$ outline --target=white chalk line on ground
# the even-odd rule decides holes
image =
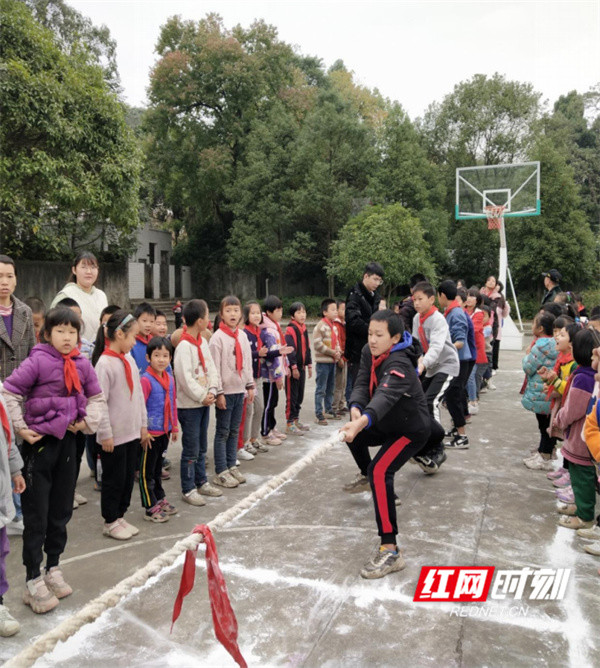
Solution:
[[[188,549],[195,549],[202,541],[200,534],[192,534],[177,542],[173,547],[153,559],[144,566],[86,605],[79,611],[60,624],[44,634],[6,663],[7,668],[21,668],[32,665],[39,658],[53,649],[59,641],[64,641],[73,635],[82,627],[97,619],[108,609],[116,606],[124,597],[162,571],[166,566],[172,566],[176,559]],[[283,472],[270,478],[252,493],[215,517],[207,524],[212,531],[216,531],[238,517],[242,516],[264,498],[266,498],[323,454],[339,443],[339,433],[335,431],[329,435],[327,440],[311,450],[286,468]]]

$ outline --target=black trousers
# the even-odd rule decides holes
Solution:
[[[135,466],[140,448],[139,438],[127,443],[115,446],[113,452],[106,452],[101,449],[102,478],[101,501],[101,513],[106,523],[110,524],[123,517],[129,507],[134,483]]]
[[[430,414],[437,422],[441,423],[439,411],[439,404],[442,399],[447,388],[452,378],[445,373],[438,373],[430,377],[422,376],[421,381],[422,387],[424,392]]]
[[[275,410],[278,404],[279,390],[278,390],[275,382],[265,381],[263,385],[264,409],[261,424],[261,436],[267,436],[271,430],[275,428],[276,424],[275,414]]]
[[[358,362],[353,362],[349,361],[348,364],[348,373],[352,380],[352,386],[354,386],[358,373],[360,366],[360,361]]]
[[[429,436],[428,430],[409,436],[398,434],[385,434],[373,429],[368,429],[360,432],[352,443],[347,444],[361,472],[368,477],[372,491],[376,520],[382,544],[396,544],[397,525],[396,510],[394,496],[394,475],[404,464],[424,447]],[[371,459],[369,447],[381,446],[375,457]]]
[[[540,414],[535,413],[536,416],[540,433],[540,443],[537,451],[541,454],[552,454],[555,447],[557,439],[548,435],[548,428],[550,424],[550,415]]]
[[[66,545],[67,539],[66,527],[72,515],[76,475],[76,443],[75,434],[67,431],[63,439],[47,436],[33,445],[23,442],[22,449],[26,489],[21,496],[24,523],[23,542],[23,562],[27,570],[27,579],[33,579],[39,576],[43,557],[42,549],[47,554],[47,568],[57,565]]]
[[[304,397],[306,376],[306,370],[302,369],[300,372],[300,376],[298,379],[294,379],[291,374],[286,379],[286,419],[288,423],[292,423],[298,419]]]
[[[87,436],[82,432],[80,431],[75,434],[76,446],[76,468],[75,483],[77,483],[80,471],[82,458],[86,448],[86,442]]]
[[[460,361],[460,368],[459,375],[453,378],[447,388],[445,394],[446,405],[451,416],[453,424],[455,428],[464,427],[466,423],[463,403],[466,391],[466,387],[471,367],[471,361]]]
[[[162,476],[163,456],[169,444],[169,433],[154,437],[150,447],[142,451],[139,472],[139,484],[142,506],[147,509],[151,508],[166,497],[162,484]]]
[[[498,368],[499,359],[499,355],[501,340],[494,339],[492,343],[492,368],[496,371]]]

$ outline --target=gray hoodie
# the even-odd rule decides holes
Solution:
[[[4,527],[12,521],[15,516],[16,511],[13,503],[12,488],[12,476],[21,472],[23,465],[23,461],[14,440],[14,435],[11,423],[11,442],[8,443],[3,429],[0,426],[0,527]],[[2,396],[0,394],[0,399],[6,411],[6,405]],[[2,385],[0,382],[0,390]]]
[[[437,310],[426,320],[423,327],[429,346],[428,350],[423,357],[423,363],[426,369],[426,377],[431,377],[439,373],[445,373],[453,377],[458,376],[460,368],[458,352],[451,340],[449,329],[446,318]],[[417,313],[413,320],[413,337],[420,342],[419,331],[419,314]]]

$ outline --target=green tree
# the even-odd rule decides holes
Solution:
[[[283,104],[275,104],[264,120],[256,121],[247,139],[244,161],[237,169],[237,179],[233,182],[228,191],[234,218],[228,245],[228,263],[232,268],[274,275],[278,277],[278,292],[282,295],[284,272],[289,276],[289,270],[293,265],[296,272],[311,262],[315,246],[308,234],[293,224],[293,204],[294,182],[291,166],[300,125],[294,114],[285,108]]]
[[[440,268],[445,268],[448,263],[447,241],[450,217],[448,211],[444,209],[446,190],[440,168],[428,157],[421,137],[406,113],[397,102],[387,106],[386,115],[380,126],[377,143],[378,159],[377,166],[368,190],[373,203],[398,203],[414,212],[422,222],[426,240],[430,245],[436,265]]]
[[[548,136],[541,136],[538,140],[530,159],[541,161],[541,189],[542,215],[538,217],[510,220],[507,224],[507,240],[510,265],[520,289],[531,291],[532,286],[541,291],[541,272],[555,266],[562,274],[564,287],[581,288],[597,283],[599,277],[599,269],[595,253],[595,239],[581,204],[578,187],[575,182],[573,168],[568,165],[566,159]]]
[[[600,111],[599,107],[600,92],[592,90],[585,94],[580,94],[574,91],[560,97],[554,105],[553,113],[545,117],[542,122],[543,131],[565,158],[568,165],[572,167],[575,181],[579,188],[582,209],[595,232],[600,234]]]
[[[333,243],[331,256],[327,268],[329,275],[336,278],[345,285],[351,285],[362,272],[369,261],[377,261],[385,268],[385,293],[387,297],[397,292],[398,288],[409,283],[410,276],[420,271],[434,281],[435,275],[434,266],[429,247],[424,238],[424,232],[420,221],[399,204],[369,207],[350,220],[341,230],[338,239]]]
[[[3,64],[3,74],[0,80],[0,114],[3,120],[0,130],[0,228],[3,248],[19,257],[26,251],[28,257],[55,258],[72,255],[73,249],[99,241],[115,256],[129,250],[137,223],[137,194],[139,183],[139,155],[133,135],[125,124],[123,107],[108,87],[101,67],[90,63],[89,51],[74,44],[66,54],[51,31],[37,23],[24,3],[11,0],[0,0],[3,22],[0,38],[0,54]]]
[[[30,8],[36,21],[53,32],[58,43],[64,53],[69,56],[76,52],[80,58],[82,49],[88,51],[90,64],[98,65],[102,68],[105,79],[114,92],[120,92],[120,83],[117,66],[116,55],[116,43],[111,37],[107,26],[95,26],[90,19],[84,16],[68,5],[62,0],[25,0],[25,4]]]
[[[228,198],[240,167],[244,166],[247,141],[256,120],[266,117],[272,104],[282,103],[301,117],[312,104],[312,81],[319,79],[318,67],[313,59],[302,59],[295,54],[290,46],[280,41],[274,28],[259,20],[246,29],[238,25],[229,31],[218,16],[211,14],[198,22],[186,21],[174,16],[162,28],[157,47],[160,58],[151,75],[149,94],[151,105],[143,121],[147,135],[146,153],[157,202],[173,211],[173,219],[181,227],[179,256],[189,262],[193,261],[201,244],[206,265],[223,262],[234,219],[235,203]]]
[[[507,80],[504,76],[497,73],[490,77],[480,74],[474,75],[472,79],[455,85],[453,92],[445,97],[441,102],[430,105],[421,124],[421,128],[427,143],[429,152],[439,164],[447,164],[454,168],[478,164],[495,164],[515,162],[524,157],[531,144],[533,123],[539,116],[540,93],[535,92],[531,84]]]
[[[316,106],[307,116],[298,136],[295,155],[292,165],[298,184],[293,194],[294,222],[315,241],[316,260],[323,269],[330,259],[332,243],[337,237],[338,232],[354,212],[366,204],[366,191],[369,177],[375,164],[374,135],[367,125],[363,123],[351,105],[334,90],[321,92]],[[333,295],[333,279],[330,275],[329,294]]]

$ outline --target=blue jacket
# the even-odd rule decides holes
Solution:
[[[167,374],[169,381],[169,392],[171,411],[167,419],[167,423],[165,426],[165,405],[166,393],[160,384],[153,376],[146,372],[141,377],[141,382],[143,391],[146,398],[146,406],[148,418],[148,431],[153,434],[159,434],[170,433],[177,430],[177,418],[175,394],[175,382],[171,374]],[[150,386],[150,391],[148,392],[147,382]]]
[[[549,369],[553,369],[558,353],[556,347],[556,343],[553,337],[544,337],[538,339],[533,346],[531,352],[524,357],[522,363],[523,369],[527,377],[527,385],[522,400],[522,404],[524,408],[538,414],[550,414],[551,406],[549,397],[543,381],[541,377],[538,373],[538,370],[542,365]]]
[[[140,377],[145,372],[149,364],[146,358],[147,352],[147,344],[142,342],[137,338],[135,344],[130,352],[135,361],[140,373]]]
[[[451,308],[449,313],[445,316],[447,321],[450,333],[450,337],[453,344],[461,342],[464,344],[460,349],[457,349],[460,361],[471,361],[477,357],[472,355],[469,340],[469,326],[470,318],[461,307]],[[473,336],[473,347],[475,350],[474,339],[474,333]]]

